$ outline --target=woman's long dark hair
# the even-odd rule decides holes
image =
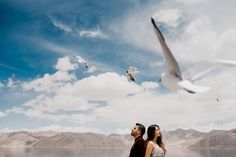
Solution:
[[[160,130],[160,129],[161,128],[157,125],[156,124],[149,126],[147,132],[147,142],[150,141],[152,141],[154,138],[156,127]],[[160,136],[157,138],[156,143],[161,147],[165,146],[164,145],[162,141],[162,137],[161,130],[160,132]]]

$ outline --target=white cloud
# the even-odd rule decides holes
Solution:
[[[95,72],[97,68],[95,66],[91,66],[91,68],[90,66],[87,72],[90,73],[94,73]]]
[[[55,19],[52,19],[52,22],[54,26],[66,32],[71,33],[73,31],[72,28],[65,24]]]
[[[5,113],[0,111],[0,118],[3,117],[7,116],[7,114]]]
[[[123,129],[117,128],[115,132],[114,130],[114,133],[121,134],[127,134],[131,133],[131,128],[127,128]]]
[[[24,82],[22,85],[23,90],[30,90],[46,92],[52,92],[56,90],[61,86],[62,86],[68,82],[68,81],[72,81],[76,78],[74,74],[72,73],[65,72],[61,71],[57,71],[57,72],[51,75],[49,74],[44,74],[44,76],[40,78],[38,78],[29,82]]]
[[[15,88],[16,87],[16,83],[14,82],[12,78],[9,78],[8,80],[7,87],[11,88]]]
[[[170,0],[166,1],[147,4],[145,7],[137,7],[129,12],[131,13],[117,20],[117,22],[110,24],[110,29],[116,34],[117,40],[120,40],[140,48],[148,50],[149,52],[158,53],[163,56],[161,48],[157,39],[156,38],[152,28],[150,17],[154,15],[155,18],[166,25],[162,25],[157,21],[158,25],[161,25],[161,29],[166,39],[167,43],[177,59],[177,60],[185,62],[194,62],[207,59],[217,59],[222,58],[236,60],[236,53],[233,53],[236,49],[234,44],[236,39],[235,34],[236,29],[235,28],[236,21],[225,17],[229,17],[236,14],[236,10],[234,8],[235,2],[229,0],[229,3],[225,3],[221,1],[217,1],[217,3],[210,1],[195,0],[189,1]],[[216,12],[217,10],[221,12],[218,15]],[[168,25],[173,27],[167,27]]]
[[[35,128],[22,128],[16,129],[6,128],[0,129],[0,132],[5,133],[11,132],[24,131],[34,132],[41,131],[45,131],[62,132],[78,132],[82,133],[84,132],[88,132],[89,129],[89,132],[100,133],[105,133],[103,132],[97,128],[91,127],[76,126],[76,124],[73,126],[62,126],[58,124],[52,124],[47,126]]]
[[[68,56],[75,56],[79,55],[80,57],[80,52],[78,50],[79,48],[74,49],[63,46],[43,40],[36,40],[39,45],[43,47],[61,55]],[[103,72],[110,71],[114,71],[114,69],[110,66],[109,66],[105,63],[100,62],[92,60],[89,60],[86,58],[87,63],[89,68],[88,71],[88,73],[92,73],[96,71]]]
[[[39,119],[49,120],[57,122],[77,122],[77,124],[89,129],[89,123],[100,130],[106,130],[105,126],[109,125],[109,128],[115,132],[123,132],[128,130],[127,127],[136,122],[141,122],[147,125],[154,123],[158,123],[164,129],[171,129],[179,127],[199,129],[206,131],[213,128],[212,126],[208,126],[207,124],[215,124],[218,128],[225,129],[223,127],[230,128],[230,122],[219,124],[216,123],[219,121],[224,121],[228,119],[235,119],[236,111],[234,105],[235,100],[234,95],[236,87],[232,86],[232,84],[222,84],[222,80],[227,80],[230,82],[236,79],[234,73],[231,69],[221,74],[213,75],[217,79],[209,81],[211,77],[204,79],[198,83],[211,85],[212,89],[206,93],[202,93],[193,95],[186,93],[176,93],[162,94],[157,91],[153,91],[153,89],[157,88],[158,84],[154,82],[144,82],[140,85],[136,84],[132,82],[128,82],[125,76],[121,76],[115,73],[105,73],[95,76],[91,76],[69,83],[57,87],[53,95],[44,94],[26,102],[21,108],[14,108],[6,113],[18,113],[23,114],[28,117]],[[99,101],[107,102],[104,104],[99,104]],[[217,97],[220,101],[216,101]]]
[[[105,100],[118,99],[126,97],[129,94],[133,93],[138,92],[142,89],[136,84],[128,82],[126,77],[123,75],[121,76],[116,73],[106,72],[108,73],[103,73],[96,76],[91,76],[89,77],[76,82],[75,83],[74,85],[77,90],[78,88],[78,94],[83,97],[87,99],[100,100]]]
[[[196,129],[201,130],[207,132],[213,130],[223,130],[221,129],[226,130],[235,129],[236,123],[236,121],[231,121],[233,122],[227,122],[222,124],[212,123],[207,124],[202,126],[195,126]]]
[[[60,58],[59,58],[57,63],[55,66],[55,68],[59,71],[57,71],[53,74],[49,74],[47,73],[42,76],[44,77],[37,78],[33,80],[22,83],[22,85],[21,85],[23,90],[31,90],[50,93],[51,92],[55,92],[58,88],[63,86],[68,83],[72,82],[77,79],[76,78],[75,74],[72,72],[68,72],[78,68],[78,64],[72,63],[71,62],[69,57],[67,55],[66,57]]]
[[[0,88],[4,87],[4,84],[0,82]]]
[[[71,121],[78,120],[81,122],[79,123],[95,120],[97,116],[87,116],[83,114],[89,112],[93,113],[94,109],[99,108],[100,103],[95,103],[92,101],[107,101],[124,98],[129,94],[142,90],[142,89],[135,84],[128,82],[125,76],[120,76],[115,73],[105,73],[97,76],[93,76],[79,80],[75,81],[71,83],[60,84],[60,82],[55,82],[54,89],[55,90],[51,90],[51,94],[49,95],[42,94],[31,100],[25,103],[23,108],[14,108],[7,112],[22,113],[31,117],[35,117],[45,119],[55,120],[56,121],[67,120]],[[51,81],[40,78],[38,80],[30,82],[23,88],[28,90],[33,89],[37,91],[43,91],[47,92],[48,88],[50,90],[52,85],[46,84],[44,88],[40,88],[42,83]],[[62,111],[76,112],[67,114],[65,113],[54,115],[49,113],[56,113]]]
[[[202,4],[203,2],[203,4],[207,2],[208,1],[210,0],[176,0],[176,2],[184,3],[186,5],[193,5]]]
[[[169,8],[171,9],[162,10],[159,12],[153,14],[155,15],[151,16],[158,21],[161,22],[162,22],[168,25],[173,27],[177,27],[178,23],[178,21],[182,16],[182,11],[180,9],[174,8],[175,9]]]
[[[53,74],[46,74],[42,77],[24,83],[22,89],[40,91],[41,94],[29,100],[20,107],[6,111],[6,113],[14,113],[23,114],[28,117],[50,121],[62,122],[76,122],[85,129],[89,129],[91,125],[99,130],[106,131],[109,129],[116,132],[125,132],[130,125],[140,122],[147,126],[151,124],[156,123],[160,125],[162,129],[172,129],[180,127],[198,129],[206,131],[213,129],[229,129],[235,127],[236,112],[235,103],[236,84],[232,83],[236,80],[236,72],[235,68],[228,69],[223,71],[210,74],[205,78],[196,82],[201,85],[213,87],[208,92],[191,95],[191,94],[179,92],[160,91],[163,87],[154,82],[141,82],[140,85],[132,82],[128,82],[125,76],[112,72],[106,72],[95,75],[88,76],[82,79],[78,79],[73,73],[59,70]],[[110,25],[111,28],[116,34],[117,39],[149,51],[162,54],[159,44],[155,36],[151,26],[150,17],[156,13],[162,13],[166,10],[172,12],[167,17],[163,15],[165,23],[170,22],[171,26],[176,28],[161,28],[169,45],[177,59],[183,61],[179,63],[184,65],[184,62],[194,62],[203,59],[221,58],[226,59],[236,59],[234,42],[236,41],[235,28],[236,21],[225,17],[230,17],[235,14],[234,2],[227,3],[219,1],[216,3],[212,1],[194,0],[190,1],[168,0],[160,3],[149,5],[131,10],[129,15],[125,16]],[[64,54],[68,52],[72,54],[77,52],[55,45],[51,44],[47,45],[53,50]],[[221,14],[214,14],[218,8]],[[60,126],[51,126],[51,128],[60,128]]]
[[[74,36],[78,36],[78,32],[80,37],[96,38],[103,38],[105,39],[109,37],[104,33],[101,31],[99,26],[96,27],[98,28],[91,30],[74,30],[69,26],[60,21],[56,20],[57,19],[52,19],[52,22],[54,26],[62,30],[67,33],[69,33]]]
[[[56,69],[61,71],[65,71],[63,72],[74,70],[78,68],[78,64],[72,63],[71,62],[69,57],[67,55],[66,57],[60,58],[58,60],[57,64],[55,66]]]
[[[109,37],[102,32],[101,31],[99,27],[98,26],[96,30],[81,30],[79,33],[80,37],[84,37],[97,38],[107,38]]]
[[[85,129],[93,129],[96,131],[124,133],[130,125],[140,121],[147,126],[154,123],[158,123],[165,130],[181,127],[199,129],[206,131],[213,128],[230,128],[234,122],[228,119],[235,119],[236,111],[234,103],[235,103],[236,84],[232,84],[236,78],[236,68],[231,68],[219,73],[214,73],[210,74],[205,78],[196,83],[212,87],[210,91],[193,95],[183,92],[174,92],[163,94],[159,89],[163,87],[156,82],[142,82],[140,85],[133,82],[129,82],[125,75],[120,75],[114,72],[107,72],[89,76],[79,79],[73,74],[63,71],[57,71],[53,74],[46,74],[40,78],[25,82],[22,86],[25,91],[29,90],[40,91],[40,94],[28,100],[22,106],[10,108],[1,114],[22,114],[30,118],[39,119],[54,122],[64,122],[75,123],[80,126],[83,126],[84,131],[91,131]],[[61,126],[52,126],[52,130],[58,128]],[[218,103],[216,99],[220,99]],[[78,128],[74,130],[82,130]]]
[[[145,89],[154,89],[160,86],[159,85],[159,84],[155,82],[143,82],[142,84],[141,82],[141,86]]]

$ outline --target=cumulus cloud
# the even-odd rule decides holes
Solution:
[[[69,57],[65,56],[67,57],[59,58],[57,63],[54,67],[58,70],[53,74],[44,74],[43,77],[40,77],[35,79],[31,81],[27,81],[21,84],[23,90],[32,90],[42,92],[52,92],[56,90],[60,87],[63,86],[69,82],[74,82],[72,81],[76,79],[75,73],[74,75],[73,70],[77,69],[78,68],[78,64],[74,63],[71,62],[69,58]],[[70,72],[71,71],[73,72]]]
[[[236,85],[227,82],[232,82],[236,79],[235,72],[236,68],[232,68],[219,73],[214,73],[203,79],[198,81],[199,84],[213,87],[208,92],[191,95],[185,92],[172,92],[164,93],[159,89],[163,88],[156,82],[145,81],[140,84],[128,81],[126,76],[111,72],[101,73],[97,75],[93,75],[78,79],[74,74],[59,70],[52,74],[46,74],[42,77],[23,83],[22,88],[27,91],[31,90],[39,92],[36,96],[28,100],[20,106],[9,109],[1,113],[2,117],[9,114],[21,114],[29,118],[38,119],[54,122],[64,122],[75,123],[84,128],[77,128],[73,130],[86,131],[90,129],[96,131],[124,133],[129,130],[129,126],[137,122],[141,122],[146,125],[157,123],[164,129],[173,129],[178,127],[200,129],[207,131],[214,128],[230,128],[234,123],[236,112],[234,104],[235,100],[234,96]],[[52,125],[44,130],[52,130],[57,129],[68,130],[56,125]],[[223,83],[222,80],[228,80]]]
[[[67,56],[67,55],[71,56],[75,56],[80,55],[78,56],[82,55],[80,54],[81,52],[76,49],[72,49],[65,46],[62,46],[48,41],[42,40],[38,40],[36,41],[40,44],[39,45],[49,50],[61,55]],[[90,73],[99,72],[114,71],[113,67],[109,66],[108,67],[106,63],[99,62],[94,60],[89,60],[86,58],[85,58],[88,62],[88,68],[87,72]],[[74,65],[76,63],[75,60],[73,61],[69,61]],[[69,56],[70,60],[72,60],[74,59],[71,59]]]
[[[66,121],[73,122],[77,121],[81,125],[85,125],[85,127],[87,123],[94,123],[98,119],[102,119],[106,118],[106,114],[110,113],[113,114],[114,107],[118,109],[115,103],[121,100],[130,99],[137,94],[151,90],[159,86],[153,82],[146,82],[142,84],[142,86],[128,81],[126,77],[113,72],[102,73],[98,75],[93,75],[79,80],[72,75],[70,78],[70,74],[59,70],[53,74],[46,74],[42,77],[24,83],[21,87],[25,90],[30,90],[39,91],[43,93],[31,99],[26,102],[20,107],[14,107],[6,111],[6,113],[10,114],[22,114],[27,117],[39,119],[49,120],[59,122]],[[113,115],[117,115],[116,111]],[[109,115],[108,118],[112,119]],[[124,107],[122,104],[120,107]]]
[[[61,71],[57,71],[57,72],[51,75],[47,73],[48,74],[44,74],[44,76],[40,78],[37,78],[29,82],[24,82],[22,85],[23,90],[30,90],[46,92],[51,92],[57,90],[58,87],[63,86],[66,82],[71,81],[73,81],[75,79],[75,75],[74,73],[70,73]]]
[[[95,66],[91,66],[91,68],[90,66],[87,72],[90,73],[94,73],[95,72],[97,68]]]
[[[16,83],[14,82],[12,78],[9,78],[7,83],[7,87],[10,88],[15,88],[16,87]]]
[[[30,100],[25,103],[22,108],[13,108],[7,112],[11,113],[18,113],[26,115],[26,116],[44,119],[49,119],[55,121],[59,121],[66,120],[73,121],[78,120],[82,123],[95,120],[98,116],[93,112],[105,104],[99,104],[99,101],[103,101],[107,102],[111,100],[119,99],[124,98],[129,94],[142,90],[141,88],[135,84],[128,82],[125,76],[120,76],[115,73],[105,73],[96,76],[92,76],[79,80],[69,83],[61,84],[57,81],[53,87],[56,89],[51,90],[52,85],[48,85],[42,86],[45,88],[40,88],[42,83],[50,81],[39,78],[38,80],[30,82],[26,85],[24,89],[27,90],[33,89],[37,91],[43,91],[47,92],[48,90],[52,91],[50,95],[42,94],[33,99]],[[60,114],[53,115],[53,113],[61,112],[60,111],[64,111]],[[64,113],[64,112],[70,112],[68,114]]]
[[[56,69],[62,71],[66,71],[64,72],[74,70],[78,68],[78,64],[72,63],[71,62],[69,57],[67,55],[66,57],[60,58],[58,60],[57,64],[55,66]]]
[[[155,82],[143,82],[142,84],[141,82],[141,86],[145,89],[154,89],[160,86],[159,85],[159,84]]]

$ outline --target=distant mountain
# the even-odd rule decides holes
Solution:
[[[90,133],[59,133],[54,136],[50,137],[49,137],[45,139],[39,140],[37,143],[33,144],[33,147],[73,147],[79,148],[88,147],[106,147],[106,148],[110,147],[114,148],[115,147],[125,147],[127,144],[127,142],[121,138],[116,138],[107,136],[102,134]]]
[[[73,133],[67,132],[63,133],[43,132],[14,132],[12,133],[0,134],[0,147],[38,147],[65,148],[72,148],[93,147],[106,147],[106,148],[110,147],[114,148],[114,147],[118,148],[119,147],[125,147],[131,143],[130,141],[126,139],[124,135],[117,135],[115,138],[113,134],[109,136],[101,134],[93,133]]]
[[[188,149],[188,147],[194,144],[200,140],[207,135],[205,134],[207,133],[200,132],[196,130],[190,129],[186,130],[182,129],[175,129],[177,130],[173,130],[166,132],[168,131],[163,131],[163,140],[167,147],[172,148],[184,149]]]
[[[0,147],[36,147],[59,148],[76,148],[95,147],[118,148],[130,148],[134,140],[132,136],[128,134],[123,135],[117,134],[113,134],[107,135],[95,133],[79,133],[65,132],[61,133],[53,132],[28,132],[22,131],[20,132],[4,133],[0,133]],[[172,149],[172,148],[185,149],[236,149],[236,129],[231,130],[227,131],[219,130],[214,130],[207,133],[200,132],[196,130],[190,129],[186,130],[182,129],[177,129],[170,131],[163,131],[163,140],[167,148]]]
[[[163,137],[164,141],[169,148],[194,149],[236,149],[236,129],[228,130],[230,131],[222,130],[213,130],[207,133],[203,132],[200,132],[196,130],[190,129],[186,130],[182,129],[177,129],[175,130],[170,131],[166,132],[163,132]]]
[[[169,131],[165,133],[166,139],[174,137],[182,138],[186,139],[193,138],[197,138],[206,136],[207,133],[200,132],[196,130],[192,129],[185,130],[183,129],[178,129],[170,131]]]
[[[27,132],[21,131],[23,132],[15,132],[4,134],[0,134],[0,147],[24,147],[31,146],[35,143],[42,139],[47,138],[55,134],[56,133],[50,132],[37,132],[33,133]]]
[[[236,129],[235,129],[228,131],[216,130],[209,132],[206,137],[203,138],[194,144],[189,147],[191,149],[236,149]]]

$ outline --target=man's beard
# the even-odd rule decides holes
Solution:
[[[135,136],[134,132],[132,130],[131,135],[134,136]]]

